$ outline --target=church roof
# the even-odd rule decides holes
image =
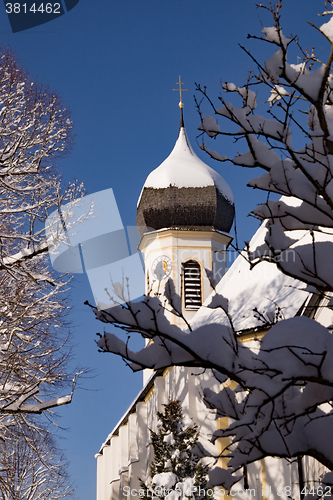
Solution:
[[[244,333],[249,330],[272,326],[277,320],[291,318],[298,314],[312,294],[308,287],[302,282],[286,275],[281,272],[276,265],[264,261],[251,269],[249,264],[242,254],[235,261],[216,287],[216,292],[228,300],[228,312],[233,321],[235,331]],[[193,329],[212,323],[229,325],[228,317],[222,309],[212,309],[207,307],[216,293],[213,292],[196,314],[191,323]],[[264,237],[266,233],[266,229],[264,225],[257,230],[250,243],[250,249],[254,249],[259,245],[264,243]]]
[[[181,127],[178,138],[172,151],[168,157],[154,170],[150,173],[146,180],[143,188],[152,188],[159,189],[168,188],[170,185],[179,188],[191,188],[199,187],[216,186],[220,193],[232,204],[234,203],[233,195],[229,186],[223,178],[218,173],[203,162],[194,152],[189,142],[186,132],[185,127]],[[141,194],[138,203],[140,204]]]
[[[203,162],[194,152],[189,142],[182,119],[178,138],[172,151],[159,167],[152,171],[146,180],[139,198],[137,213],[137,224],[140,235],[151,230],[175,227],[183,229],[204,229],[211,228],[226,232],[230,231],[234,216],[234,201],[232,191],[224,179],[215,171]]]

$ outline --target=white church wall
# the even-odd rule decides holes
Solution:
[[[200,395],[204,386],[215,385],[210,380],[208,374],[202,374],[202,370],[195,370],[184,367],[174,367],[164,376],[157,377],[154,382],[154,391],[149,393],[146,397],[147,401],[137,403],[135,412],[129,415],[127,424],[119,426],[119,434],[112,437],[109,444],[103,445],[102,454],[98,456],[98,486],[101,482],[102,474],[104,479],[103,487],[97,487],[97,500],[123,499],[128,497],[126,487],[137,490],[141,487],[138,477],[145,480],[149,465],[153,458],[150,434],[147,429],[156,430],[157,411],[163,411],[163,405],[171,399],[181,399],[184,413],[190,416],[196,423],[198,415],[204,431],[204,439],[205,447],[209,446],[208,440],[210,438],[215,425],[215,417],[204,411],[204,406]],[[215,455],[217,451],[216,446],[210,445]]]
[[[248,484],[244,486],[244,480],[236,484],[241,486],[245,491],[249,490],[247,497],[258,500],[263,500],[260,489],[262,488],[262,465],[260,461],[248,465],[247,470],[247,480]],[[253,496],[253,492],[255,493]]]
[[[120,443],[119,436],[112,436],[110,443],[109,453],[104,453],[107,451],[103,448],[103,455],[105,455],[105,467],[106,475],[105,479],[111,481],[117,480],[119,476],[120,463],[119,454],[119,447]]]
[[[145,460],[146,470],[144,475],[143,480],[146,480],[148,471],[148,465],[153,458],[153,450],[151,442],[151,437],[149,429],[155,429],[156,423],[156,414],[155,412],[157,396],[155,391],[150,397],[148,403],[146,404],[147,420],[147,428],[148,430],[146,438],[146,443]]]
[[[127,422],[126,424],[121,426],[119,430],[119,442],[120,440],[119,447],[119,470],[118,474],[121,474],[128,471],[128,439],[129,427]]]
[[[103,468],[103,480],[104,498],[109,498],[111,494],[110,474],[110,470],[109,465],[111,462],[112,453],[114,449],[115,448],[110,446],[105,448],[105,454]]]
[[[180,400],[182,403],[182,410],[188,414],[188,388],[187,373],[188,369],[185,367],[175,367],[165,376],[165,391],[167,402],[170,400]]]
[[[154,382],[154,392],[156,395],[156,410],[162,412],[163,410],[163,405],[168,402],[165,398],[165,381],[164,377],[160,376],[162,377],[157,377]],[[155,415],[155,427],[156,425],[157,419],[157,415]]]
[[[188,415],[200,426],[200,441],[203,446],[213,457],[217,457],[222,448],[229,443],[219,440],[213,445],[210,441],[213,432],[217,427],[218,423],[214,412],[207,409],[202,400],[203,391],[206,387],[216,391],[221,387],[209,370],[196,369],[183,367],[174,367],[165,372],[164,376],[156,377],[149,392],[145,395],[145,401],[139,401],[131,411],[126,422],[119,427],[117,435],[113,435],[102,448],[97,460],[98,467],[97,480],[97,500],[123,500],[131,498],[138,500],[138,496],[129,496],[129,491],[141,489],[139,479],[146,480],[153,454],[149,429],[156,430],[157,416],[157,411],[163,411],[163,405],[172,399],[179,399],[182,403],[183,412]],[[299,481],[297,461],[291,463],[286,460],[267,458],[247,466],[247,473],[248,491],[245,491],[244,480],[234,485],[232,496],[216,495],[219,500],[234,498],[236,500],[272,500],[278,498],[282,500],[299,499],[299,493],[295,494]],[[323,467],[312,459],[303,459],[304,476],[306,477],[308,488],[312,485],[311,481],[324,471]],[[228,459],[219,460],[219,465],[226,466]],[[292,492],[291,498],[288,492]]]
[[[110,497],[105,497],[105,500],[119,500],[120,488],[120,478],[117,478],[111,482],[111,493]]]
[[[197,407],[196,400],[198,396],[198,378],[195,376],[191,376],[191,374],[195,375],[196,371],[195,369],[187,368],[188,372],[188,404],[189,414],[195,423],[197,422]]]
[[[129,457],[129,484],[131,489],[140,489],[140,479],[144,480],[146,476],[147,466],[148,466],[147,459],[147,408],[145,402],[139,402],[136,406],[136,412],[130,415],[129,421],[135,424],[136,433],[135,438],[136,445],[131,448],[135,453],[131,453]],[[134,432],[134,424],[132,424],[132,430],[129,432]]]
[[[151,376],[153,375],[154,371],[153,369],[144,369],[142,373],[143,373],[143,386],[144,388],[147,384]]]
[[[272,497],[270,498],[278,497],[282,500],[287,500],[291,498],[299,498],[298,483],[299,483],[297,471],[297,463],[281,459],[269,457],[261,461],[262,465],[261,488],[261,494],[267,498]]]
[[[96,458],[96,465],[97,469],[96,478],[96,498],[98,499],[102,499],[107,498],[105,494],[104,487],[105,483],[104,482],[104,459],[103,455],[99,454]]]
[[[138,414],[134,413],[129,415],[128,420],[128,433],[129,437],[128,458],[128,464],[132,464],[131,463],[139,460],[139,452],[137,436],[138,432],[138,422],[137,415]]]
[[[193,398],[195,402],[195,407],[196,411],[194,415],[190,415],[193,419],[195,423],[197,423],[200,429],[200,441],[204,446],[208,453],[212,454],[214,456],[218,456],[218,451],[217,444],[212,444],[211,439],[213,432],[217,429],[216,415],[214,411],[208,410],[203,401],[203,393],[206,388],[217,391],[220,389],[220,385],[215,378],[210,370],[196,369],[190,368],[188,369],[191,374],[191,378],[194,382]]]
[[[326,468],[316,460],[309,457],[303,457],[302,461],[304,477],[305,478],[304,483],[306,489],[309,490],[313,488],[316,490],[319,484],[317,479],[321,477],[329,470]],[[332,490],[328,489],[327,488],[326,493],[328,493]]]
[[[123,470],[120,476],[119,489],[119,498],[123,498],[124,496],[124,492],[131,491],[127,489],[130,488],[129,472],[129,468],[127,466],[126,470]]]
[[[138,477],[143,478],[146,472],[147,468],[146,447],[148,432],[147,422],[147,418],[146,403],[140,401],[136,406],[136,412],[139,432],[138,433],[138,441],[139,457],[141,466],[139,469],[140,472]]]

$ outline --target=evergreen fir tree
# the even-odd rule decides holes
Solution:
[[[207,494],[207,482],[208,466],[202,464],[198,455],[193,452],[199,438],[198,426],[188,417],[183,415],[180,401],[174,400],[165,405],[164,413],[158,412],[157,432],[150,430],[154,454],[154,458],[150,466],[150,475],[145,484],[141,479],[141,489],[145,492],[140,498],[154,498],[172,500],[189,498],[199,500],[211,498]]]

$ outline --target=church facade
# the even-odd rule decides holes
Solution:
[[[255,348],[257,339],[264,335],[268,327],[253,312],[260,295],[263,314],[269,318],[278,302],[286,318],[309,311],[309,302],[314,300],[308,292],[299,288],[297,282],[279,272],[275,266],[264,263],[251,271],[243,258],[239,256],[230,269],[226,270],[226,252],[232,239],[230,232],[234,216],[234,203],[231,190],[222,177],[199,159],[192,149],[185,131],[181,107],[181,120],[179,134],[174,148],[168,158],[148,176],[139,199],[137,213],[137,225],[141,239],[139,248],[144,255],[146,294],[158,295],[163,303],[165,282],[172,277],[175,300],[179,301],[175,309],[182,309],[182,316],[166,312],[171,323],[186,328],[188,324],[202,323],[213,313],[203,306],[212,291],[212,278],[219,282],[217,291],[229,299],[230,311],[237,331],[241,333],[243,341]],[[221,386],[210,371],[183,367],[174,367],[157,371],[144,370],[142,390],[97,452],[97,500],[115,500],[127,498],[139,498],[140,480],[147,479],[152,453],[149,428],[155,430],[157,414],[169,400],[180,399],[183,411],[200,427],[200,441],[211,456],[207,461],[218,460],[220,467],[227,467],[227,459],[218,457],[228,444],[227,438],[219,439],[214,445],[210,442],[211,434],[225,422],[204,406],[202,394],[206,387],[218,391]],[[264,500],[271,498],[300,498],[298,488],[305,476],[310,483],[318,474],[320,467],[315,461],[292,462],[271,458],[267,458],[250,465],[229,496],[223,489],[217,490],[216,498],[249,498]],[[311,314],[326,326],[333,322],[331,317],[323,308],[314,313],[311,307]],[[225,325],[227,319],[221,311],[215,311],[214,321]],[[262,238],[260,228],[254,238]]]

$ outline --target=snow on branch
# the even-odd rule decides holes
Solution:
[[[236,166],[261,168],[265,173],[249,182],[250,187],[278,194],[285,197],[278,202],[270,201],[253,210],[252,215],[268,222],[266,242],[274,258],[270,259],[286,274],[323,289],[333,291],[333,276],[329,262],[332,253],[333,213],[333,80],[332,11],[325,11],[332,18],[321,26],[315,27],[329,42],[327,61],[321,61],[313,50],[302,49],[297,37],[285,37],[280,23],[282,3],[276,6],[260,7],[273,16],[273,26],[263,27],[263,36],[248,36],[269,44],[276,50],[266,61],[261,61],[246,48],[243,48],[257,68],[258,72],[252,72],[243,87],[227,82],[222,84],[221,107],[215,106],[205,87],[197,85],[197,91],[202,97],[202,101],[196,101],[201,120],[200,130],[209,137],[217,135],[231,136],[244,143],[245,149],[229,160]],[[295,248],[296,263],[285,263],[283,252],[288,241],[299,239],[300,231],[309,231],[312,235]],[[203,139],[201,147],[212,157],[222,162],[228,159],[220,152],[210,150]],[[219,126],[214,128],[215,117],[202,113],[206,103],[219,118]],[[290,63],[289,53],[294,46],[300,51],[297,63]],[[258,97],[267,104],[266,114],[257,112]],[[304,146],[297,149],[293,147],[293,136],[304,139]],[[226,100],[226,94],[235,96],[233,103]],[[230,133],[230,122],[239,129]],[[279,237],[272,238],[272,234],[277,236],[278,230],[274,226],[280,227]],[[323,271],[324,261],[328,267]],[[257,95],[252,91],[255,85]],[[263,260],[268,260],[263,253]],[[258,247],[257,255],[261,253]]]
[[[1,423],[9,414],[40,413],[47,409],[69,403],[73,396],[58,397],[57,391],[71,384],[72,375],[68,373],[66,364],[70,351],[68,343],[69,330],[67,320],[68,307],[66,300],[70,277],[53,273],[49,261],[49,243],[45,230],[45,223],[52,212],[59,211],[62,204],[72,205],[83,195],[83,185],[74,182],[65,187],[55,168],[55,162],[69,152],[73,139],[71,114],[57,94],[48,87],[33,81],[27,72],[23,70],[10,50],[0,47],[0,121],[1,129],[0,152],[0,299],[0,411]],[[67,222],[63,217],[61,231]]]
[[[206,324],[187,332],[182,331],[167,321],[157,298],[148,297],[142,302],[121,307],[117,306],[105,311],[94,310],[97,318],[131,332],[136,332],[151,339],[150,343],[137,352],[130,350],[127,343],[110,333],[105,333],[98,342],[101,351],[118,354],[130,363],[133,370],[148,368],[158,369],[176,365],[211,368],[221,380],[231,379],[237,385],[236,392],[226,385],[217,393],[207,389],[204,395],[207,406],[216,410],[216,418],[226,416],[233,420],[228,427],[215,432],[213,438],[232,436],[233,447],[228,452],[230,470],[235,472],[245,465],[268,455],[292,458],[301,454],[311,455],[329,468],[333,468],[333,454],[331,446],[327,447],[327,439],[319,437],[331,432],[333,420],[330,416],[333,408],[326,402],[333,400],[333,371],[331,361],[333,354],[333,338],[325,328],[307,317],[299,317],[281,321],[274,325],[258,344],[256,349],[247,346],[234,336],[231,328],[214,322]],[[220,307],[217,299],[211,303],[211,307]],[[243,395],[241,399],[235,394],[240,391]],[[226,308],[226,303],[222,299],[221,306]],[[131,317],[136,320],[127,321]]]
[[[65,405],[71,403],[74,391],[78,378],[83,373],[81,372],[76,374],[72,382],[72,389],[71,394],[64,396],[41,402],[37,396],[40,390],[38,385],[29,389],[19,389],[17,397],[15,394],[10,397],[11,402],[2,404],[0,408],[0,413],[9,414],[16,414],[20,413],[29,414],[40,414],[49,409]],[[27,403],[27,400],[35,399],[35,403]],[[10,398],[8,394],[6,398]]]

